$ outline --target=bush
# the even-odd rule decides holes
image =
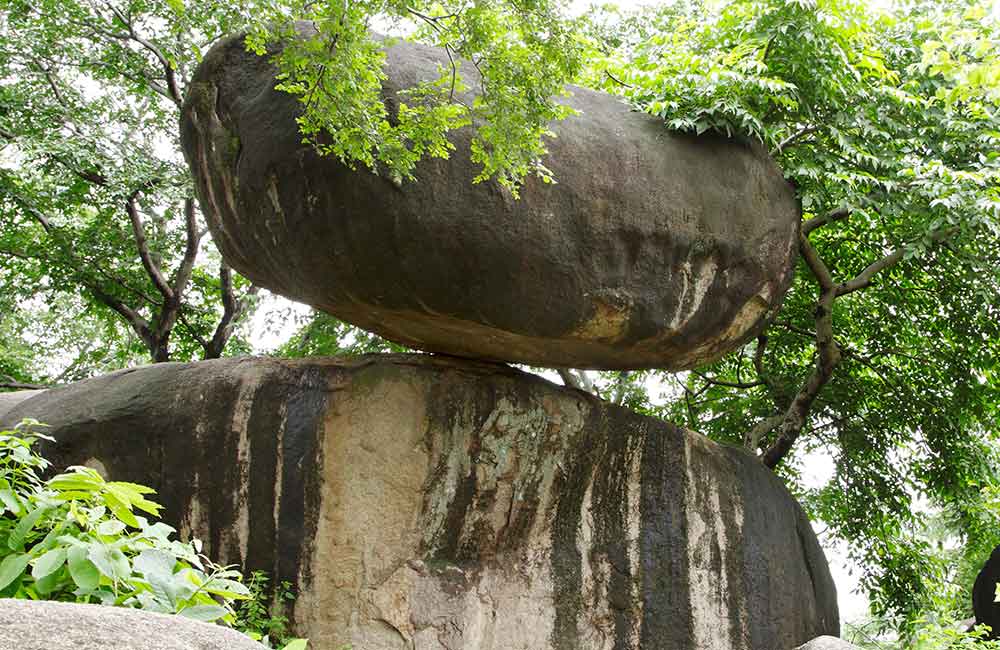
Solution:
[[[248,587],[239,571],[216,564],[203,555],[199,541],[183,542],[172,539],[176,529],[156,520],[161,506],[147,498],[155,490],[135,483],[107,481],[91,468],[72,467],[44,482],[39,476],[50,464],[33,449],[37,440],[50,439],[37,431],[43,424],[25,420],[12,431],[0,431],[0,597],[54,600],[131,607],[155,612],[178,615],[240,628],[236,602],[247,602],[255,615],[251,620],[258,629],[245,630],[266,644],[267,634],[279,629],[260,602],[263,598],[262,577]],[[286,650],[302,650],[306,642],[294,639]],[[280,633],[284,635],[284,619],[280,619]]]

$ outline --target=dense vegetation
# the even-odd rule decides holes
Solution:
[[[184,542],[173,539],[174,529],[156,518],[161,507],[148,498],[154,491],[146,486],[126,482],[106,481],[96,470],[76,466],[43,481],[42,476],[51,464],[34,449],[44,425],[26,420],[12,430],[0,431],[0,597],[54,600],[130,607],[165,614],[177,614],[198,620],[232,626],[267,644],[284,639],[284,618],[267,607],[266,575],[255,573],[245,585],[240,570],[215,564],[201,552],[199,540]],[[283,650],[304,650],[306,642],[292,639]],[[285,585],[276,594],[280,603],[291,597]]]
[[[527,174],[547,175],[544,144],[551,119],[573,119],[557,102],[567,81],[600,88],[664,120],[664,128],[698,132],[713,130],[765,143],[798,190],[804,213],[799,270],[780,314],[760,338],[718,362],[690,373],[611,373],[594,376],[562,368],[563,379],[640,410],[677,420],[718,440],[744,445],[785,478],[831,535],[848,543],[876,615],[911,640],[921,616],[968,615],[968,588],[977,567],[1000,539],[997,429],[1000,343],[1000,24],[988,5],[935,1],[900,2],[882,11],[852,0],[680,1],[629,13],[607,5],[574,16],[557,0],[412,2],[248,1],[240,3],[133,0],[97,4],[84,0],[0,1],[0,376],[9,387],[65,381],[146,360],[206,358],[249,350],[238,324],[254,309],[257,289],[230,272],[210,244],[176,140],[176,123],[189,73],[215,37],[243,28],[250,30],[249,46],[260,52],[295,28],[288,17],[312,19],[319,35],[281,54],[282,87],[303,101],[303,136],[327,154],[406,183],[420,157],[449,155],[448,130],[470,124],[477,130],[472,152],[487,177],[516,190]],[[377,96],[383,55],[368,31],[373,25],[441,46],[454,60],[435,82],[414,89],[393,121]],[[386,343],[325,316],[316,316],[278,352],[292,356],[386,349]],[[804,490],[804,455],[820,449],[836,458],[836,474],[822,489]],[[468,103],[458,60],[471,60],[484,77],[480,97]],[[665,405],[652,387],[673,387]]]

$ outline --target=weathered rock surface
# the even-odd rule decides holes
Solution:
[[[233,630],[217,625],[207,624],[180,616],[170,616],[125,608],[55,602],[0,599],[0,650],[263,650],[264,646]]]
[[[0,392],[0,417],[1,417],[19,403],[41,392],[38,390],[22,390],[24,391],[4,392]]]
[[[352,172],[332,157],[319,158],[297,132],[298,99],[273,89],[274,71],[266,59],[246,52],[239,37],[215,45],[190,83],[181,138],[214,239],[229,264],[256,283],[414,348],[466,357],[579,368],[687,368],[722,355],[756,333],[778,306],[789,284],[796,254],[800,212],[791,187],[761,148],[716,136],[694,137],[669,133],[658,119],[634,111],[612,96],[575,87],[568,103],[583,114],[555,125],[546,162],[559,182],[551,186],[530,178],[517,201],[496,183],[471,183],[478,170],[469,158],[470,129],[455,134],[457,150],[449,161],[422,161],[416,181],[399,186],[370,172]],[[398,90],[437,76],[444,52],[403,42],[388,49],[386,95],[389,106],[398,106]],[[468,64],[462,69],[470,87],[478,88],[476,70]]]
[[[201,538],[218,559],[268,571],[300,585],[293,616],[300,635],[310,637],[318,650],[335,650],[347,642],[360,650],[751,650],[792,648],[819,635],[839,633],[836,594],[823,553],[803,512],[778,479],[754,458],[693,433],[504,366],[419,355],[386,355],[353,359],[266,360],[246,359],[158,365],[117,373],[46,392],[22,403],[7,418],[33,417],[50,424],[58,443],[47,451],[57,465],[88,463],[118,479],[150,483],[166,506],[164,519]]]
[[[821,636],[795,649],[796,650],[862,650],[857,646],[835,637],[827,636]]]

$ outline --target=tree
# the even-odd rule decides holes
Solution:
[[[1000,152],[998,23],[976,4],[906,3],[883,14],[849,0],[766,0],[762,2],[729,2],[714,10],[700,3],[669,7],[649,21],[595,19],[595,56],[586,81],[627,98],[639,109],[660,116],[670,128],[700,132],[711,129],[764,141],[797,189],[804,210],[797,277],[779,315],[756,341],[711,366],[673,378],[684,397],[660,412],[720,440],[741,444],[795,482],[794,455],[824,445],[837,456],[837,474],[826,489],[804,496],[814,512],[850,543],[858,560],[869,569],[866,581],[876,613],[914,615],[929,598],[926,545],[912,533],[911,500],[920,494],[955,512],[972,549],[1000,541],[997,529],[980,525],[980,490],[997,486],[997,430],[1000,279]]]
[[[191,4],[137,0],[119,3],[1,0],[0,78],[9,81],[0,86],[0,278],[4,296],[19,298],[20,307],[6,312],[5,319],[33,320],[39,313],[60,312],[63,320],[106,321],[110,313],[135,336],[115,356],[120,363],[142,351],[152,360],[220,357],[258,290],[234,275],[206,243],[206,229],[195,201],[191,179],[178,150],[177,129],[185,83],[204,50],[217,36],[246,22],[241,12],[227,3]],[[91,347],[83,345],[74,352],[77,367],[86,359]],[[107,339],[122,339],[114,325]]]

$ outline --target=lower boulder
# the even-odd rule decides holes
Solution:
[[[179,616],[170,616],[126,608],[57,602],[0,599],[0,650],[265,650],[264,646],[233,630]]]
[[[217,560],[267,572],[298,587],[292,622],[317,650],[361,649],[468,650],[753,650],[794,647],[818,636],[840,632],[835,591],[823,553],[803,512],[778,479],[751,456],[665,422],[646,417],[505,366],[420,355],[381,355],[349,359],[234,359],[185,364],[161,364],[112,374],[30,397],[0,418],[6,425],[28,416],[48,423],[57,442],[45,451],[56,465],[89,464],[114,478],[151,484],[166,507],[162,518],[203,541]]]

